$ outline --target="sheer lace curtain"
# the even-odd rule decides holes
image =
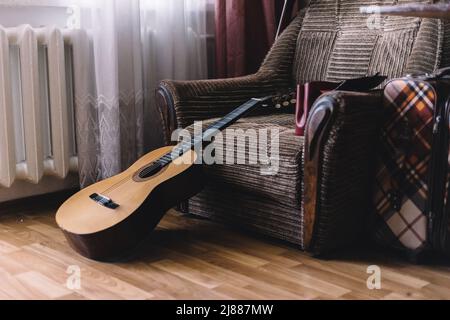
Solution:
[[[81,29],[78,40],[74,44],[75,59],[89,58],[90,64],[80,62],[75,81],[77,88],[76,98],[77,138],[81,186],[85,186],[91,183],[118,173],[129,166],[139,157],[157,145],[160,138],[160,120],[154,106],[154,90],[158,81],[165,78],[180,79],[199,79],[208,77],[207,60],[207,38],[212,32],[207,25],[207,15],[214,7],[213,0],[97,0],[95,1],[75,1],[81,8]],[[84,31],[89,37],[82,37]]]

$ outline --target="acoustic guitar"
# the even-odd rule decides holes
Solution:
[[[90,186],[80,191],[65,202],[59,209],[56,216],[56,221],[73,249],[85,257],[96,260],[107,261],[114,260],[128,253],[140,243],[155,228],[166,212],[171,208],[197,194],[202,189],[203,183],[201,165],[196,165],[197,155],[194,151],[195,147],[207,141],[219,131],[227,127],[258,106],[271,107],[282,109],[295,105],[295,97],[293,93],[275,97],[253,98],[205,130],[202,135],[194,137],[192,141],[181,143],[176,146],[170,146],[151,152],[140,159],[123,173]]]

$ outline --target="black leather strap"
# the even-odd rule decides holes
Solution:
[[[378,72],[376,75],[352,79],[346,80],[341,83],[336,90],[346,91],[365,92],[374,89],[383,83],[387,78],[386,76],[381,76]]]
[[[450,77],[450,67],[446,67],[448,68],[443,68],[436,71],[434,75],[435,75],[436,78],[446,78]]]

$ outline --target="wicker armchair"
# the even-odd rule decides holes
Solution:
[[[260,167],[253,165],[223,165],[205,166],[207,185],[201,193],[189,201],[189,213],[209,218],[287,241],[304,249],[311,244],[311,232],[317,239],[315,248],[309,248],[316,253],[321,253],[320,245],[326,238],[327,250],[347,244],[355,240],[363,229],[364,216],[369,211],[371,175],[370,164],[374,151],[373,144],[378,130],[374,116],[381,111],[380,94],[356,94],[345,92],[331,94],[339,103],[336,118],[323,142],[322,153],[317,160],[321,167],[320,193],[317,198],[323,215],[316,217],[312,227],[310,214],[302,211],[303,158],[305,139],[294,135],[295,121],[293,114],[262,114],[257,112],[237,122],[232,128],[238,129],[277,127],[280,131],[280,170],[276,176],[260,176]],[[187,127],[197,120],[213,121],[252,97],[272,94],[296,84],[314,80],[337,81],[379,72],[391,78],[410,73],[431,72],[450,63],[450,25],[438,20],[413,18],[381,17],[380,27],[369,28],[366,16],[359,13],[360,0],[313,0],[290,25],[274,45],[257,74],[231,79],[192,81],[162,81],[157,92],[158,105],[163,118],[167,144],[172,131],[179,127]],[[393,2],[373,0],[372,5]],[[308,131],[315,122],[310,118]]]

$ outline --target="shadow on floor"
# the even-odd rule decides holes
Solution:
[[[202,243],[211,243],[212,245],[236,247],[236,242],[240,242],[243,248],[245,248],[245,241],[256,242],[273,246],[279,247],[287,251],[293,251],[307,256],[307,254],[302,252],[297,246],[289,244],[280,240],[270,238],[240,229],[219,225],[204,219],[200,219],[185,215],[186,225],[177,226],[175,229],[158,229],[151,233],[145,241],[132,253],[121,261],[129,264],[136,261],[149,262],[160,260],[174,252],[183,252],[190,255],[198,253],[202,254],[202,248],[196,245]],[[381,248],[366,241],[358,247],[342,250],[337,252],[331,256],[316,258],[322,261],[333,261],[359,263],[366,265],[381,265],[394,267],[408,263],[419,265],[446,267],[450,266],[450,258],[436,255],[431,255],[423,257],[415,261],[392,250]],[[207,249],[203,248],[205,253]]]

